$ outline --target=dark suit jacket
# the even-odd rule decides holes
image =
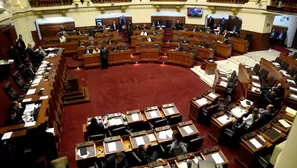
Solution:
[[[23,40],[24,39],[20,39],[20,37],[17,42],[17,44],[20,43],[23,50],[27,49],[26,48],[26,46]]]
[[[101,57],[101,59],[107,59],[108,58],[108,54],[109,52],[107,48],[105,47],[103,48],[102,48],[100,53]]]
[[[182,46],[178,46],[176,50],[179,51],[183,51],[183,47]]]
[[[129,166],[129,165],[125,157],[124,157],[120,163],[116,163],[116,162],[113,155],[111,156],[109,156],[106,160],[104,165],[103,168],[128,168]]]
[[[111,27],[111,31],[117,31],[118,29],[118,28],[117,24],[112,24]]]

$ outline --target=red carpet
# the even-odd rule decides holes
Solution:
[[[291,51],[286,48],[282,46],[272,46],[271,48],[276,50],[280,52],[286,53],[290,53]]]
[[[121,112],[134,109],[142,109],[149,106],[155,105],[159,106],[166,103],[175,103],[177,107],[183,116],[184,120],[188,120],[188,114],[190,105],[188,101],[193,97],[201,94],[210,87],[202,81],[193,73],[188,69],[175,66],[159,64],[132,64],[128,65],[116,66],[111,67],[107,70],[94,69],[86,70],[70,70],[69,73],[77,75],[81,86],[88,86],[91,100],[89,103],[69,106],[65,107],[63,116],[64,120],[61,144],[59,150],[61,156],[67,156],[70,162],[70,167],[76,167],[74,156],[74,150],[75,144],[83,142],[83,138],[82,125],[88,117],[99,115],[104,115],[108,113]],[[208,128],[202,125],[196,124],[201,135],[206,137],[202,148],[211,147],[217,143],[207,136]],[[229,160],[233,160],[235,152],[222,146],[223,151]],[[229,168],[239,167],[233,162],[231,162]]]

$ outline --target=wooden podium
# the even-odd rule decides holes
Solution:
[[[64,93],[63,97],[64,101],[64,105],[68,105],[81,103],[88,102],[90,101],[88,89],[87,87],[79,87],[79,83],[77,77],[73,75],[68,75],[66,80],[64,83]]]

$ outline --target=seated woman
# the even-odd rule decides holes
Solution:
[[[182,137],[180,133],[178,132],[174,132],[173,135],[173,141],[171,145],[171,147],[169,151],[169,153],[175,156],[182,155],[182,154],[186,154],[187,152],[186,144],[182,141]]]
[[[100,123],[102,122],[98,123],[96,118],[92,118],[91,121],[91,123],[87,126],[86,130],[87,129],[88,136],[99,134],[104,134],[105,130],[104,132],[104,127],[102,123]]]
[[[243,123],[244,123],[246,128],[248,128],[256,121],[260,118],[260,116],[258,108],[253,108],[252,113],[247,116],[248,117],[243,117]]]
[[[140,163],[143,165],[156,161],[158,159],[159,155],[157,151],[153,151],[152,155],[149,155],[147,149],[148,149],[148,145],[146,143],[145,145],[141,145],[139,146],[137,151],[136,154],[142,162]]]

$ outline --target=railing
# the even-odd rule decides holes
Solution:
[[[284,7],[296,7],[297,5],[297,0],[272,0],[271,2],[271,6]]]
[[[248,2],[248,0],[207,0],[207,2],[220,3],[232,3],[239,4],[243,4]]]
[[[126,2],[130,2],[133,0],[92,0],[93,3],[117,3]]]
[[[149,1],[154,2],[158,1],[161,2],[159,1],[168,2],[186,2],[188,0],[151,0]]]
[[[70,5],[72,4],[72,0],[29,0],[31,7],[44,7],[55,6]]]

